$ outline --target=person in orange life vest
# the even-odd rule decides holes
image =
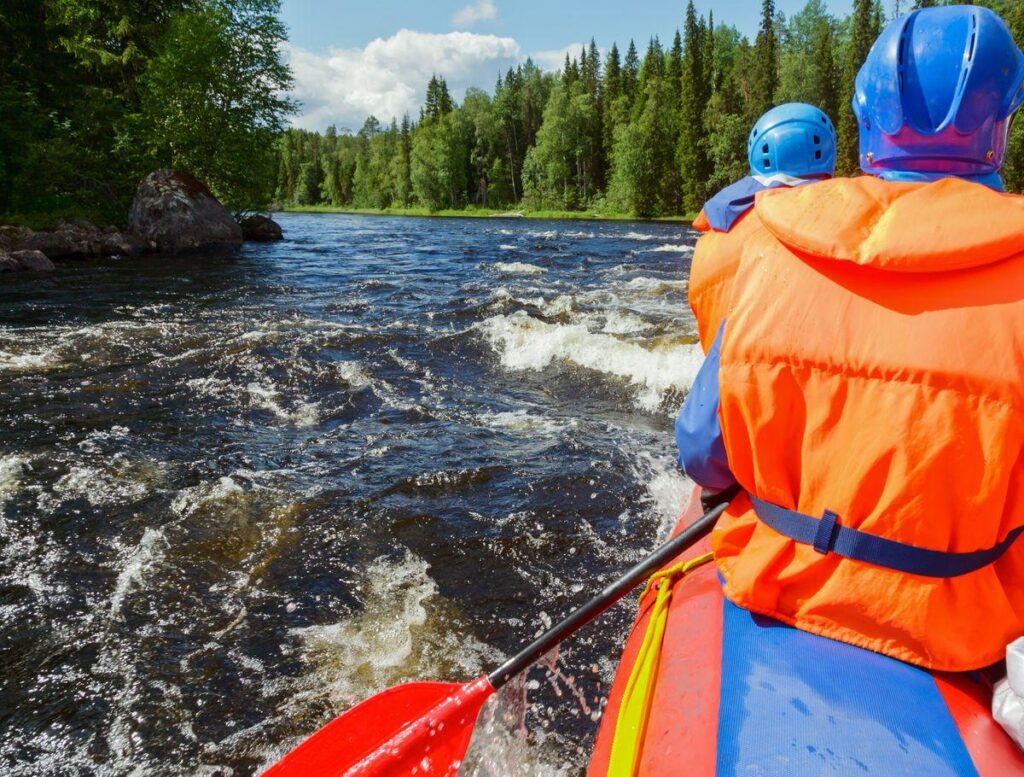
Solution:
[[[867,176],[762,193],[750,215],[760,226],[744,247],[729,309],[676,425],[682,467],[696,482],[712,491],[742,486],[711,537],[726,596],[738,605],[807,630],[935,670],[967,671],[1000,661],[1008,644],[1024,630],[1024,505],[1024,197],[1004,194],[1000,173],[1012,118],[1024,101],[1024,57],[1000,16],[980,6],[922,8],[894,21],[883,31],[857,77],[854,106],[860,129],[860,163]]]
[[[836,159],[836,134],[832,121],[818,108],[802,103],[788,103],[771,109],[758,120],[748,137],[748,158],[751,174],[721,191],[708,201],[694,222],[694,228],[704,233],[696,245],[689,278],[689,300],[696,319],[702,348],[707,353],[725,313],[730,294],[731,281],[739,262],[741,247],[751,230],[752,222],[744,218],[753,207],[756,194],[769,189],[798,186],[834,176]]]

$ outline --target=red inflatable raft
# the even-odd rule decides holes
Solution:
[[[877,775],[888,777],[1006,777],[1024,774],[1024,756],[990,717],[990,692],[980,676],[932,673],[869,651],[802,632],[735,607],[724,598],[714,564],[706,564],[674,584],[646,727],[633,774],[642,777],[803,777],[807,775]],[[631,777],[608,768],[623,693],[645,634],[654,597],[648,594],[626,643],[591,761],[588,777]],[[696,489],[676,531],[701,515]],[[693,558],[709,550],[707,541],[688,555]]]

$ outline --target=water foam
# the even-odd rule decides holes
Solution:
[[[649,327],[648,323],[638,316],[630,313],[615,309],[608,312],[606,318],[602,331],[608,334],[629,334],[643,331]]]
[[[673,459],[666,457],[656,457],[647,451],[638,456],[633,465],[637,480],[644,484],[645,493],[641,500],[653,514],[658,523],[660,537],[667,537],[676,524],[691,495],[693,482],[683,475]]]
[[[292,695],[291,702],[303,706],[326,696],[335,712],[395,684],[414,679],[471,679],[502,662],[504,655],[469,635],[458,614],[438,594],[438,587],[429,574],[429,564],[409,551],[399,561],[379,557],[365,568],[360,586],[362,610],[335,623],[294,629],[290,634],[297,639],[303,659],[313,670],[306,689]],[[527,739],[524,718],[527,707],[524,684],[515,681],[484,707],[460,774],[469,777],[559,777],[574,772],[566,754],[552,754]]]
[[[171,506],[172,510],[182,516],[191,515],[205,505],[223,503],[234,500],[245,493],[244,489],[230,477],[224,476],[211,483],[207,483],[181,490],[172,502]]]
[[[23,456],[11,454],[0,457],[0,507],[19,490],[23,473],[29,466],[29,459]]]
[[[364,366],[357,362],[351,361],[340,362],[335,363],[334,367],[339,377],[353,388],[356,389],[372,387],[374,382],[373,378],[365,368]]]
[[[61,363],[59,355],[49,350],[35,353],[31,352],[16,353],[0,350],[0,370],[6,371],[25,372],[48,369],[57,366]]]
[[[302,401],[298,402],[293,410],[287,410],[280,403],[281,392],[274,387],[261,384],[257,382],[250,382],[245,388],[256,406],[269,411],[282,420],[292,423],[300,427],[308,427],[316,425],[320,420],[318,403],[314,403]]]
[[[689,390],[703,360],[702,352],[697,345],[658,345],[648,348],[638,343],[625,341],[607,334],[592,333],[582,324],[550,324],[533,318],[522,312],[508,316],[500,315],[482,321],[478,327],[494,350],[500,355],[502,366],[514,370],[542,370],[555,360],[566,360],[580,366],[623,379],[638,389],[637,404],[647,411],[657,411],[668,390]]]
[[[552,418],[530,413],[525,410],[502,412],[489,412],[478,415],[479,420],[483,426],[493,429],[517,433],[541,433],[547,435],[557,434],[578,423],[575,419],[563,422]]]
[[[647,250],[647,252],[654,253],[692,253],[694,250],[693,246],[682,244],[663,244]]]
[[[162,555],[166,540],[162,532],[152,528],[146,528],[138,546],[129,554],[121,571],[118,576],[110,601],[109,611],[110,617],[116,617],[120,614],[123,603],[130,589],[141,581],[148,570],[158,563]]]
[[[508,263],[502,262],[496,262],[490,266],[497,272],[505,274],[522,274],[537,275],[546,273],[545,269],[536,265],[520,262],[512,262]]]
[[[70,499],[84,499],[94,506],[121,504],[141,500],[149,494],[152,486],[159,482],[162,475],[161,465],[142,462],[130,462],[122,455],[117,455],[101,468],[87,465],[74,465],[53,486],[53,496],[40,495],[40,508],[53,509],[58,505],[53,500],[57,498]]]

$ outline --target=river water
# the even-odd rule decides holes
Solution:
[[[51,276],[5,276],[0,294],[0,772],[9,775],[252,775],[359,698],[408,678],[467,680],[489,669],[652,548],[672,525],[688,486],[673,468],[672,416],[701,361],[685,293],[694,232],[668,224],[411,219],[284,214],[285,241],[203,260],[147,258],[63,265]],[[625,602],[511,687],[486,712],[462,775],[581,775],[633,607]]]

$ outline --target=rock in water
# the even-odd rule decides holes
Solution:
[[[6,252],[15,249],[22,242],[34,234],[32,230],[26,227],[9,225],[0,225],[0,251]]]
[[[131,257],[143,253],[148,246],[141,238],[129,233],[122,233],[115,231],[104,231],[101,240],[102,254],[109,256]]]
[[[161,253],[175,254],[236,247],[242,243],[242,230],[226,209],[201,182],[184,172],[165,169],[156,171],[142,180],[133,201],[129,217],[130,231]]]
[[[29,271],[51,271],[55,269],[53,262],[43,253],[38,250],[21,250],[8,253],[0,253],[0,272]]]
[[[275,241],[283,239],[283,233],[280,225],[270,218],[262,215],[252,215],[242,219],[241,224],[244,239],[248,241],[263,242]]]
[[[52,232],[36,232],[18,243],[17,247],[23,250],[41,252],[51,259],[81,259],[94,255],[90,249],[90,242],[77,242],[74,235],[66,231],[59,230]]]

